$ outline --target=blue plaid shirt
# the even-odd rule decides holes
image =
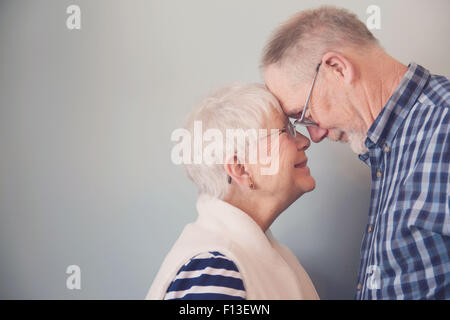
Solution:
[[[449,123],[450,81],[446,77],[433,75],[417,64],[411,63],[400,84],[368,131],[365,143],[370,152],[359,156],[371,169],[372,182],[371,199],[368,221],[362,243],[360,265],[356,295],[356,299],[450,299],[450,264],[449,260],[450,244],[450,184],[449,179],[450,165],[450,130]]]

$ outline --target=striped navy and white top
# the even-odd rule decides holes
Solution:
[[[450,81],[445,77],[430,74],[427,70],[415,63],[411,63],[399,86],[368,131],[366,142],[369,152],[359,157],[372,169],[372,190],[368,223],[361,247],[361,257],[356,296],[357,299],[450,299],[450,144]]]
[[[242,279],[238,269],[234,262],[219,252],[215,251],[211,251],[196,255],[180,268],[168,289],[164,298],[166,300],[244,300],[246,297],[246,293]]]

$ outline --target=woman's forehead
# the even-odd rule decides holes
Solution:
[[[266,121],[266,127],[270,129],[272,128],[276,128],[280,129],[284,127],[289,122],[289,118],[283,113],[281,113],[277,111],[272,111],[271,114]]]

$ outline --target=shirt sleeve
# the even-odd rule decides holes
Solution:
[[[216,251],[212,251],[199,254],[190,259],[186,264],[181,267],[174,279],[168,288],[164,300],[246,300],[246,293],[241,275],[235,263],[224,255]]]

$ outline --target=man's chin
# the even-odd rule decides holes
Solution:
[[[350,147],[354,153],[358,154],[364,154],[368,152],[368,150],[365,144],[366,135],[355,131],[342,131],[340,130],[328,135],[328,138],[333,141],[338,142],[345,143],[349,143]]]
[[[348,133],[348,137],[347,139],[353,152],[359,155],[364,154],[368,152],[368,150],[365,144],[366,138],[367,138],[365,134],[362,134],[358,132],[350,132]]]
[[[336,130],[332,131],[330,130],[328,135],[327,138],[335,142],[342,142],[344,143],[348,141],[348,137],[346,133],[344,131]]]
[[[346,132],[342,132],[342,133],[338,141],[345,143],[349,141],[349,138]]]

